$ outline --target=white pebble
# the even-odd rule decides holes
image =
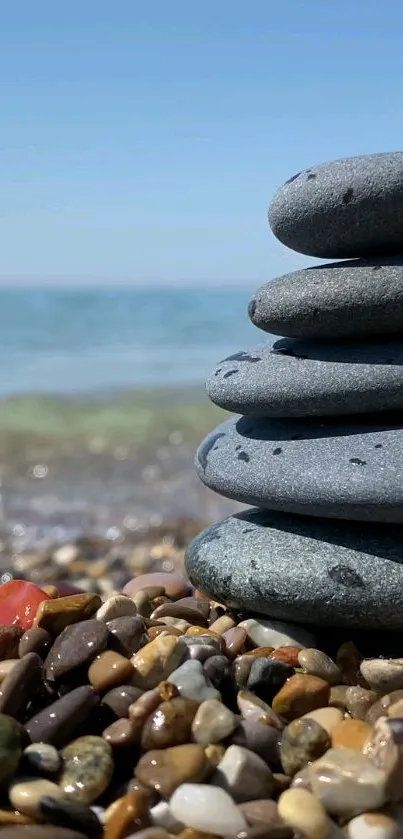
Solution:
[[[110,597],[102,604],[96,613],[96,619],[103,622],[106,622],[119,617],[126,616],[135,616],[138,614],[136,605],[130,597],[118,594]]]
[[[152,825],[165,829],[169,834],[179,834],[185,829],[185,825],[174,817],[171,811],[169,804],[165,801],[162,800],[152,807],[150,811],[150,818]]]
[[[347,825],[346,832],[348,839],[400,839],[402,833],[398,822],[387,815],[377,812],[367,812],[352,819]]]
[[[223,836],[230,834],[236,834],[247,830],[247,824],[242,814],[235,804],[232,798],[223,790],[217,787],[201,784],[182,784],[175,791],[170,800],[170,808],[173,815],[188,827],[208,833]]]
[[[59,566],[64,567],[68,566],[79,557],[79,549],[76,545],[72,544],[65,544],[56,549],[53,554],[53,561]]]
[[[307,630],[299,626],[279,621],[249,618],[241,622],[239,626],[245,629],[250,639],[258,646],[270,646],[276,649],[283,646],[315,647],[315,637]]]

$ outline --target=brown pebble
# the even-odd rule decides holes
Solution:
[[[61,595],[55,585],[50,584],[48,585],[42,586],[42,591],[43,591],[52,599],[58,598]]]
[[[17,825],[32,824],[33,820],[28,816],[23,814],[16,810],[6,810],[0,809],[0,826],[9,825]]]
[[[173,602],[171,601],[162,605],[155,609],[151,615],[152,620],[167,616],[182,619],[188,621],[192,624],[207,627],[210,604],[208,600],[186,597]]]
[[[211,631],[215,632],[219,635],[222,635],[229,630],[236,627],[236,623],[232,617],[225,614],[220,616],[210,623],[209,627]]]
[[[156,586],[162,587],[169,598],[176,600],[185,597],[190,593],[191,587],[188,581],[180,575],[175,573],[159,572],[152,572],[140,575],[131,580],[124,586],[123,593],[131,597],[136,593],[142,590],[147,590]]]
[[[158,636],[154,641],[150,642],[140,649],[131,659],[134,671],[132,682],[134,685],[146,690],[151,689],[167,678],[174,670],[178,668],[187,654],[187,646],[183,643],[181,639],[171,636]]]
[[[143,750],[147,751],[154,749],[167,748],[171,746],[180,745],[189,742],[191,737],[191,726],[199,704],[195,701],[181,697],[176,697],[170,701],[161,703],[157,709],[148,717],[143,728],[141,741]]]
[[[121,799],[113,814],[109,819],[104,829],[103,839],[123,839],[131,832],[135,833],[149,826],[148,805],[148,796],[141,792],[133,790]]]
[[[58,635],[68,626],[85,620],[95,614],[102,603],[101,598],[95,594],[90,593],[86,594],[76,594],[49,600],[43,600],[37,611],[33,625],[47,630],[52,635]]]
[[[129,718],[136,722],[144,723],[146,719],[150,716],[161,703],[161,698],[159,689],[158,687],[148,691],[142,692],[138,698],[129,706],[128,713]]]
[[[122,718],[117,720],[102,731],[102,736],[113,748],[118,747],[124,747],[131,746],[138,743],[140,738],[141,727],[133,721],[126,718]]]
[[[299,667],[298,656],[301,651],[301,647],[291,646],[284,646],[276,649],[271,652],[268,657],[271,659],[284,662],[294,667]]]
[[[349,687],[345,685],[334,685],[336,686],[331,686],[329,702],[329,706],[336,708],[344,712],[346,711],[347,702],[346,698]]]
[[[347,685],[358,685],[368,687],[360,672],[360,667],[363,657],[353,642],[349,641],[343,643],[338,650],[336,657],[336,663],[341,672],[343,682]]]
[[[373,731],[373,727],[364,721],[359,719],[344,719],[332,732],[332,747],[336,747],[343,746],[347,748],[353,749],[361,752],[366,741],[371,735]]]
[[[45,661],[45,670],[46,678],[50,681],[54,681],[79,667],[88,667],[92,660],[106,647],[109,637],[108,629],[102,622],[95,619],[89,619],[66,627],[56,639]]]
[[[52,643],[52,639],[49,633],[44,629],[36,627],[28,630],[21,636],[18,648],[18,655],[21,659],[27,654],[33,652],[37,653],[42,658],[46,655],[50,648]]]
[[[0,660],[13,659],[18,657],[18,652],[20,640],[22,636],[22,631],[19,627],[12,625],[0,625]]]
[[[22,659],[18,660],[10,672],[5,678],[1,684],[0,689],[0,713],[7,714],[17,719],[24,713],[29,703],[41,684],[42,664],[42,660],[35,652],[26,654]]]
[[[143,619],[139,616],[121,616],[106,622],[106,626],[110,634],[108,646],[123,655],[129,657],[136,653],[142,647],[148,643],[148,638],[145,625]]]
[[[49,743],[59,748],[69,743],[97,705],[99,700],[97,695],[91,686],[85,685],[72,690],[34,716],[25,724],[25,728],[29,735],[31,742],[44,742]]]
[[[133,674],[132,662],[120,654],[112,650],[106,650],[95,658],[91,664],[88,671],[88,681],[97,691],[103,693],[130,680]]]
[[[160,625],[162,626],[154,626],[149,628],[148,631],[149,640],[152,641],[158,636],[164,633],[164,635],[170,635],[178,637],[184,634],[182,631],[176,627],[172,626]]]
[[[225,631],[222,636],[225,642],[225,655],[231,660],[235,659],[240,654],[243,652],[247,638],[247,632],[241,627],[235,627]]]
[[[319,677],[326,681],[331,685],[338,684],[342,681],[342,675],[339,666],[327,655],[321,650],[314,648],[306,648],[299,651],[298,659],[299,666],[303,668],[304,672]]]
[[[223,643],[220,635],[212,631],[208,628],[203,627],[194,625],[190,625],[185,631],[185,635],[192,636],[211,636],[215,638],[220,640],[221,643]]]
[[[270,828],[278,827],[283,828],[284,836],[288,835],[291,836],[293,832],[285,824],[278,813],[278,808],[275,801],[268,799],[258,799],[245,802],[238,805],[239,810],[242,812],[249,825],[263,824]]]
[[[136,777],[144,784],[152,788],[164,798],[169,798],[181,783],[197,783],[203,781],[209,768],[204,749],[201,745],[188,743],[168,748],[149,751],[140,758],[135,770]]]
[[[330,687],[328,683],[318,677],[302,674],[296,674],[290,677],[274,698],[272,704],[272,709],[281,716],[290,721],[309,712],[310,711],[327,705],[330,694]]]
[[[253,647],[253,649],[245,651],[244,656],[253,657],[266,658],[270,657],[271,653],[275,652],[274,647],[268,646]]]
[[[125,684],[123,684],[118,687],[114,688],[106,693],[101,700],[101,706],[108,706],[117,718],[128,717],[129,708],[142,694],[141,689]]]

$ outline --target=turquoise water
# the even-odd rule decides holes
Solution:
[[[78,290],[0,289],[0,396],[33,393],[90,393],[96,391],[191,384],[201,385],[211,368],[225,355],[262,340],[247,317],[247,305],[253,290],[175,289],[149,291],[118,287],[114,289]]]
[[[123,536],[133,527],[186,518],[208,523],[234,508],[205,488],[197,478],[193,467],[195,448],[205,434],[226,416],[208,401],[204,388],[204,379],[219,360],[232,352],[254,346],[265,338],[249,321],[246,308],[253,290],[146,290],[118,289],[80,290],[0,289],[0,555],[3,540],[16,556],[21,550],[91,534]]]

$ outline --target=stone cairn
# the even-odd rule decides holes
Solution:
[[[280,241],[293,250],[319,258],[345,260],[313,266],[281,277],[259,288],[249,306],[249,317],[263,332],[287,337],[235,354],[220,362],[206,384],[211,401],[237,414],[212,432],[200,445],[196,459],[198,474],[208,488],[252,507],[201,532],[187,549],[186,565],[191,580],[198,588],[231,607],[266,615],[272,619],[321,626],[402,631],[403,625],[403,151],[344,159],[300,172],[284,184],[274,197],[269,212],[270,227]]]

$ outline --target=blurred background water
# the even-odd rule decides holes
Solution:
[[[118,287],[92,290],[40,289],[0,289],[0,526],[3,539],[10,541],[15,552],[95,534],[115,540],[123,533],[180,519],[208,523],[236,506],[205,489],[195,475],[193,465],[195,449],[202,437],[226,416],[208,401],[203,381],[217,362],[232,352],[255,345],[260,339],[247,316],[247,306],[252,290],[178,288],[149,290]]]

